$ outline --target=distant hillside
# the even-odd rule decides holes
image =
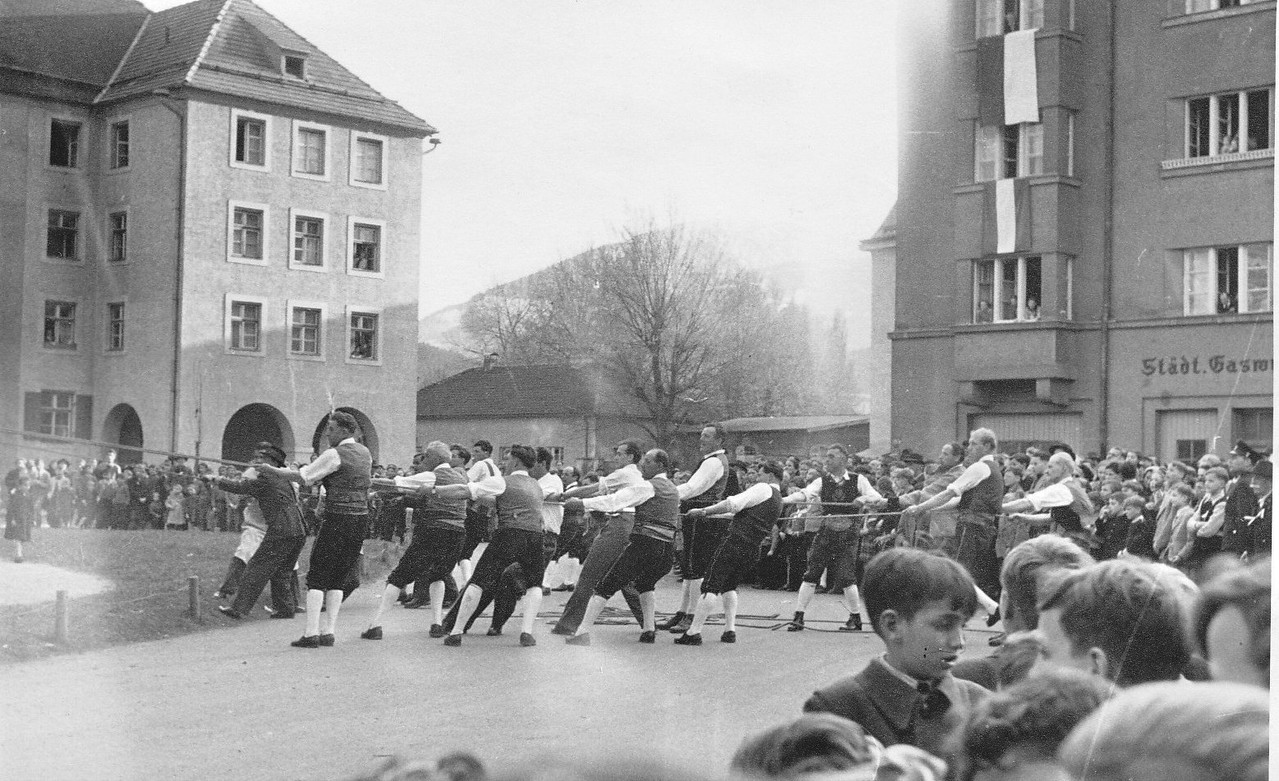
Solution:
[[[479,359],[466,354],[441,348],[430,344],[420,342],[417,346],[417,387],[420,388],[434,383],[465,370],[479,365]]]

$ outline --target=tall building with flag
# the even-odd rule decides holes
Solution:
[[[899,14],[899,193],[891,242],[876,241],[877,269],[889,256],[892,273],[875,278],[895,300],[891,330],[892,436],[895,445],[931,449],[978,426],[991,426],[1010,449],[1037,442],[1066,441],[1081,453],[1112,446],[1190,460],[1205,452],[1224,453],[1235,439],[1270,446],[1273,409],[1273,290],[1275,3],[1216,0],[921,0]]]
[[[0,6],[0,373],[0,428],[24,433],[1,440],[14,455],[102,452],[53,438],[69,437],[118,443],[126,462],[148,448],[246,460],[256,440],[273,439],[294,457],[306,459],[326,414],[334,405],[356,414],[371,450],[402,459],[413,452],[422,143],[435,129],[376,90],[250,0],[199,0],[154,14],[134,0],[8,0]]]

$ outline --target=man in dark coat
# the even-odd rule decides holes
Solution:
[[[251,611],[266,584],[270,581],[273,606],[272,618],[285,619],[292,618],[297,609],[297,595],[293,592],[292,572],[307,538],[299,502],[292,483],[278,474],[250,467],[241,479],[216,478],[217,486],[227,492],[247,495],[255,500],[267,528],[261,543],[250,559],[240,579],[239,589],[231,606],[219,606],[219,610],[230,618],[241,619]],[[281,448],[268,442],[258,443],[253,462],[283,468],[287,456]],[[255,511],[246,506],[246,513]]]
[[[1263,457],[1244,441],[1239,440],[1229,455],[1226,463],[1231,478],[1226,487],[1222,547],[1223,551],[1240,557],[1249,549],[1249,537],[1247,519],[1255,515],[1258,509],[1257,497],[1251,484],[1254,467]]]

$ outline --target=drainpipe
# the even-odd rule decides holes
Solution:
[[[179,124],[178,193],[175,202],[175,237],[176,255],[173,323],[174,343],[171,378],[171,427],[170,450],[177,453],[179,449],[180,404],[179,399],[182,346],[182,308],[183,300],[182,289],[184,274],[184,209],[186,170],[187,122],[185,106],[180,104],[171,95],[170,90],[161,88],[151,93],[159,98],[162,105],[176,116]]]
[[[1109,429],[1109,403],[1110,335],[1112,315],[1114,246],[1115,145],[1114,140],[1117,93],[1116,78],[1117,35],[1116,28],[1116,3],[1108,3],[1108,99],[1105,141],[1105,157],[1103,243],[1102,307],[1100,329],[1101,372],[1099,386],[1099,452],[1104,453],[1108,447]]]

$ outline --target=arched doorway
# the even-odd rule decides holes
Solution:
[[[374,462],[378,462],[379,452],[379,445],[377,432],[371,420],[360,410],[350,407],[339,407],[334,410],[350,414],[356,419],[359,429],[356,434],[356,439],[368,448]],[[314,433],[312,442],[313,452],[319,452],[328,447],[323,438],[327,420],[327,413],[319,422]]]
[[[287,418],[277,409],[270,405],[262,403],[252,403],[239,409],[227,422],[222,439],[221,459],[245,462],[251,460],[258,442],[266,441],[278,444],[287,454],[294,451],[294,436]]]
[[[122,403],[111,408],[104,422],[102,432],[102,441],[117,444],[117,463],[125,466],[143,461],[142,448],[144,444],[142,423],[135,409],[130,404]]]

